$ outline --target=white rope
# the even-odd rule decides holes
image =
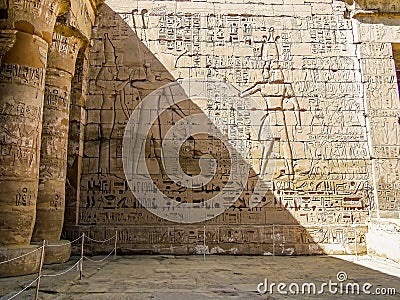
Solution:
[[[49,245],[51,244],[46,244],[47,247],[59,247],[68,245],[73,243],[79,240],[84,236],[82,234],[81,236],[74,240],[63,244],[57,244]]]
[[[38,276],[37,278],[25,287],[20,291],[14,295],[7,299],[8,300],[10,300],[18,296],[19,295],[31,286],[40,278]]]
[[[79,268],[79,264],[82,264],[83,260],[86,259],[92,262],[97,263],[105,261],[108,257],[116,251],[116,247],[114,247],[110,253],[102,259],[98,260],[94,260],[87,257],[83,256],[73,265],[64,271],[59,273],[49,274],[44,274],[40,275],[33,281],[26,286],[20,291],[9,298],[7,300],[13,299],[25,291],[41,278],[44,277],[55,277],[63,275],[69,272],[76,267]],[[68,245],[78,241],[84,237],[84,234],[76,239],[67,243],[56,245],[58,244],[51,245],[47,244],[43,246],[39,247],[34,250],[14,258],[10,259],[6,261],[0,262],[0,265],[6,263],[13,261],[31,254],[37,251],[44,249],[45,246],[52,247],[58,247]],[[113,239],[117,239],[117,234],[116,234],[110,238],[103,241],[96,240],[89,237],[87,237],[88,240],[99,243],[105,243]]]
[[[116,235],[115,235],[111,237],[110,238],[103,241],[96,240],[91,238],[87,236],[84,237],[91,241],[99,243],[105,243],[109,241],[114,239],[115,237],[116,239]]]
[[[62,275],[67,273],[73,269],[75,267],[77,267],[81,260],[80,258],[73,266],[66,270],[60,273],[50,274],[43,274],[40,276],[45,277],[54,277]]]
[[[344,223],[326,224],[320,224],[316,223],[316,224],[309,225],[304,224],[304,225],[297,224],[293,225],[289,224],[267,224],[266,226],[285,227],[301,227],[306,229],[309,228],[314,228],[315,226],[324,227],[340,226],[347,227],[364,227],[367,225],[363,224]]]
[[[114,253],[115,249],[115,247],[107,256],[100,260],[93,260],[85,256],[83,257],[86,259],[92,262],[98,263],[96,262],[102,262],[107,259],[110,255]]]
[[[31,254],[37,251],[42,249],[44,247],[42,246],[38,248],[37,248],[34,250],[19,256],[14,258],[10,259],[9,260],[0,262],[0,265],[6,263],[13,261],[26,256]]]

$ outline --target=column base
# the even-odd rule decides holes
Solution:
[[[67,262],[70,258],[71,254],[71,246],[70,241],[66,240],[60,240],[58,241],[50,241],[48,242],[48,246],[45,247],[44,264],[46,265],[51,264],[55,264]],[[39,242],[32,242],[33,245],[41,245],[41,243]]]
[[[38,272],[40,262],[41,250],[37,248],[41,247],[37,245],[25,245],[21,246],[15,245],[8,246],[0,246],[0,262],[6,261],[28,253],[33,251],[34,252],[20,258],[14,260],[8,263],[0,264],[0,277],[5,277],[18,276],[32,274]],[[33,250],[37,249],[37,251]]]

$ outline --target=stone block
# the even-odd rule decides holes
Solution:
[[[0,264],[0,277],[6,277],[26,275],[36,273],[38,272],[40,263],[41,251],[37,245],[17,246],[19,245],[11,245],[9,246],[0,246],[0,260],[1,262],[17,258],[17,259],[11,261],[7,263]],[[17,257],[23,256],[20,258]]]
[[[71,247],[72,249],[70,242],[67,240],[62,240],[62,239],[58,241],[47,241],[46,244],[44,258],[44,264],[48,265],[49,264],[55,264],[64,263],[68,261],[70,257],[71,253]],[[36,243],[31,243],[34,245],[40,245],[43,243],[38,242]]]
[[[400,263],[400,223],[399,219],[386,219],[382,218],[380,219],[373,219],[368,225],[368,232],[366,236],[367,250],[369,255],[390,259],[399,263]]]

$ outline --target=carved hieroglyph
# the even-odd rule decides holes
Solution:
[[[75,37],[71,29],[68,36],[68,30],[58,25],[53,35],[53,41],[49,50],[45,86],[45,94],[43,110],[43,118],[41,146],[41,152],[39,174],[39,185],[36,209],[36,220],[32,240],[37,241],[47,240],[55,241],[60,239],[64,218],[67,159],[71,83],[75,69],[75,63],[82,41]]]
[[[63,92],[68,92],[74,67],[74,61],[69,62],[63,57],[55,58],[54,53],[70,52],[66,42],[56,37],[52,39],[57,16],[61,26],[73,28],[74,34],[89,40],[94,19],[96,6],[99,1],[89,0],[74,1],[54,0],[11,0],[0,2],[0,144],[0,261],[12,260],[8,263],[1,264],[0,276],[12,276],[36,272],[39,265],[39,256],[33,252],[20,260],[12,259],[37,248],[35,244],[29,245],[36,220],[38,227],[45,225],[41,233],[46,231],[44,235],[36,236],[33,240],[52,239],[54,231],[57,240],[61,232],[63,219],[63,209],[59,209],[57,217],[42,216],[43,210],[63,207],[64,181],[59,184],[50,184],[51,179],[56,178],[61,172],[65,178],[67,131],[63,132],[57,128],[50,128],[49,123],[63,123],[64,128],[68,129],[68,102],[60,103],[64,110],[65,118],[49,117],[48,110],[43,110],[44,97],[57,107],[58,102],[68,101]],[[40,203],[38,213],[36,209],[39,178],[39,165],[41,145],[46,148],[47,154],[54,155],[57,159],[50,160],[43,155],[41,169],[46,170],[47,192],[51,190],[55,196],[62,195],[58,198],[47,195],[45,201],[50,205]],[[53,251],[46,251],[46,262],[54,262],[62,256],[68,260],[70,248],[66,246]],[[64,150],[54,154],[54,149],[63,144]],[[46,123],[45,132],[42,139],[42,123]],[[79,47],[72,51],[75,58]],[[67,71],[71,68],[69,76],[61,71]],[[41,174],[41,188],[45,176]],[[60,133],[58,139],[54,137]]]
[[[344,17],[345,3],[338,1],[315,2],[275,1],[267,4],[233,0],[221,3],[190,1],[109,1],[102,7],[94,33],[90,55],[89,85],[79,213],[79,226],[66,228],[70,237],[76,237],[84,227],[99,238],[110,236],[115,226],[119,228],[119,239],[127,249],[175,253],[192,253],[197,251],[196,245],[203,242],[203,224],[184,225],[163,220],[144,208],[157,205],[152,196],[155,186],[169,199],[183,203],[198,203],[198,209],[207,212],[207,201],[223,191],[230,179],[232,165],[239,162],[250,166],[240,197],[228,210],[206,222],[206,239],[210,252],[251,253],[346,253],[365,250],[365,222],[371,211],[378,211],[376,192],[379,160],[370,162],[375,138],[394,139],[392,134],[369,133],[384,128],[383,123],[375,124],[368,119],[370,113],[365,86],[367,73],[362,55],[363,45],[356,45],[357,34],[364,34],[363,27]],[[138,105],[151,93],[167,83],[186,78],[207,78],[229,83],[238,88],[238,99],[253,98],[258,106],[239,101],[236,108],[223,99],[224,91],[210,91],[207,99],[174,103],[158,116],[159,108],[140,108],[147,111],[137,114],[137,124],[146,123],[157,115],[148,134],[137,138],[145,141],[143,150],[153,184],[127,183],[122,163],[122,144],[126,124]],[[212,179],[208,183],[195,188],[187,188],[168,174],[163,159],[177,153],[164,153],[163,143],[170,129],[181,124],[188,116],[201,114],[209,120],[222,120],[215,125],[222,131],[240,127],[247,139],[227,138],[242,156],[232,156],[217,135],[203,134],[190,136],[179,149],[179,163],[186,176],[195,177],[200,173],[200,158],[206,154],[214,157],[217,163]],[[396,173],[396,168],[384,165],[398,163],[397,157],[383,161],[383,176]],[[394,66],[383,60],[375,61],[373,66],[394,74]],[[134,198],[135,189],[149,193],[147,205]],[[267,180],[264,166],[273,160],[273,180]],[[239,117],[238,110],[259,113],[258,118]],[[385,84],[373,79],[370,93],[376,93]],[[251,209],[251,199],[255,194],[261,199],[260,204]],[[395,41],[398,27],[392,27],[389,34]],[[398,103],[398,93],[395,88],[389,97]],[[384,46],[375,51],[382,52],[390,41],[382,41]],[[371,36],[363,43],[374,42],[375,36]],[[133,168],[139,173],[146,167]],[[355,231],[351,224],[361,225]],[[395,122],[387,122],[395,129]],[[257,130],[248,130],[254,124]]]
[[[373,179],[375,183],[375,196],[378,200],[378,206],[372,217],[395,218],[400,218],[400,204],[399,197],[400,193],[399,176],[400,134],[400,108],[399,93],[400,79],[398,71],[399,58],[398,53],[398,45],[400,41],[400,26],[393,26],[393,30],[389,30],[390,27],[379,24],[359,24],[356,39],[359,43],[359,53],[362,78],[362,86],[366,104],[367,126],[370,133],[370,145],[373,169]]]
[[[38,169],[39,165],[44,87],[47,59],[47,52],[57,15],[63,8],[60,1],[8,1],[7,19],[0,19],[1,30],[1,54],[0,78],[1,118],[0,131],[1,139],[0,188],[1,224],[0,244],[6,245],[13,244],[25,245],[29,244],[35,220],[36,200],[38,185]]]
[[[36,272],[39,266],[39,257],[38,252],[33,252],[37,246],[29,245],[35,222],[36,208],[36,200],[38,189],[39,166],[45,77],[47,61],[47,54],[57,15],[62,13],[66,7],[58,0],[33,1],[19,0],[11,0],[1,4],[0,19],[0,127],[0,221],[0,261],[12,261],[0,265],[0,276],[14,276]],[[19,260],[12,260],[17,256],[30,253]]]

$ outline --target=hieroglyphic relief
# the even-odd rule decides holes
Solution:
[[[127,121],[137,105],[152,91],[170,81],[193,77],[212,78],[234,84],[243,99],[250,96],[258,103],[258,108],[244,103],[240,109],[259,112],[258,128],[248,135],[251,142],[237,139],[234,145],[248,150],[244,159],[251,167],[247,182],[240,197],[225,213],[209,220],[209,224],[236,224],[236,231],[244,224],[264,225],[273,220],[277,224],[340,224],[365,223],[369,210],[377,208],[373,195],[372,169],[369,160],[372,151],[369,146],[360,67],[354,42],[351,21],[343,18],[344,4],[337,2],[316,8],[313,4],[296,4],[290,9],[281,5],[245,4],[234,4],[222,6],[207,3],[144,1],[129,3],[110,1],[110,6],[120,13],[115,14],[103,7],[92,49],[88,104],[80,215],[80,224],[139,225],[170,224],[148,212],[134,197],[124,177],[122,165],[122,139]],[[187,175],[196,176],[199,171],[199,157],[205,153],[213,155],[218,161],[214,180],[198,189],[184,189],[170,179],[163,168],[162,146],[165,135],[172,126],[188,115],[202,113],[211,118],[217,115],[221,122],[218,127],[242,126],[244,131],[251,127],[246,120],[236,118],[226,103],[214,97],[204,104],[194,101],[171,107],[155,121],[145,143],[146,164],[156,187],[176,201],[202,203],[220,192],[228,179],[231,159],[229,153],[215,137],[204,135],[193,136],[186,140],[179,152],[181,167]],[[263,183],[266,161],[273,161],[276,166],[272,183],[266,182],[259,206],[251,209],[249,204],[258,182]],[[142,186],[139,181],[135,188],[152,191],[154,186]],[[264,133],[264,126],[270,128],[272,132]],[[290,212],[279,217],[279,211]],[[394,139],[383,135],[379,138]]]
[[[69,88],[74,67],[74,59],[80,47],[88,44],[97,6],[100,1],[82,0],[70,1],[48,0],[8,0],[0,2],[0,154],[0,248],[1,256],[10,258],[13,262],[1,265],[0,276],[13,276],[30,274],[37,269],[37,256],[15,261],[20,256],[31,252],[34,246],[29,243],[45,240],[58,241],[62,230],[64,215],[64,201],[66,160],[68,139],[69,107]],[[63,262],[69,259],[68,244],[63,244],[54,252],[46,254],[46,263]],[[58,236],[38,238],[32,233],[40,222],[43,226],[43,232],[47,233],[55,229]],[[71,9],[76,18],[74,24],[70,23],[66,14]],[[83,33],[79,25],[81,21],[88,30]],[[80,12],[91,17],[82,20]],[[42,214],[45,210],[57,213]],[[79,6],[80,13],[75,9]],[[65,114],[59,115],[60,110]]]
[[[385,26],[376,25],[360,24],[358,40],[361,42],[359,52],[366,106],[367,123],[370,133],[370,145],[372,154],[373,176],[378,205],[374,209],[373,217],[380,217],[398,218],[400,205],[398,200],[399,190],[398,182],[399,178],[399,161],[400,125],[399,121],[400,109],[398,77],[396,71],[396,45],[400,40],[400,26],[394,27],[390,33]]]
[[[261,47],[261,55],[262,59],[265,63],[262,70],[263,74],[263,81],[257,82],[252,86],[244,91],[241,96],[251,95],[260,92],[266,102],[266,113],[263,117],[258,137],[260,141],[266,139],[262,136],[266,134],[266,127],[270,127],[271,122],[267,122],[267,118],[275,118],[275,124],[278,124],[278,118],[281,119],[283,127],[283,137],[282,141],[284,144],[283,156],[286,168],[285,173],[290,176],[294,175],[293,153],[289,137],[285,111],[284,110],[284,102],[289,102],[292,104],[296,119],[295,127],[301,126],[300,105],[294,93],[292,85],[285,80],[282,68],[280,66],[280,60],[277,40],[274,36],[274,27],[269,28],[269,37],[265,38]],[[272,148],[272,142],[268,142],[263,148],[259,175],[262,180],[266,171],[267,162]],[[281,112],[280,116],[268,116],[278,112]],[[282,140],[279,136],[275,139]]]

